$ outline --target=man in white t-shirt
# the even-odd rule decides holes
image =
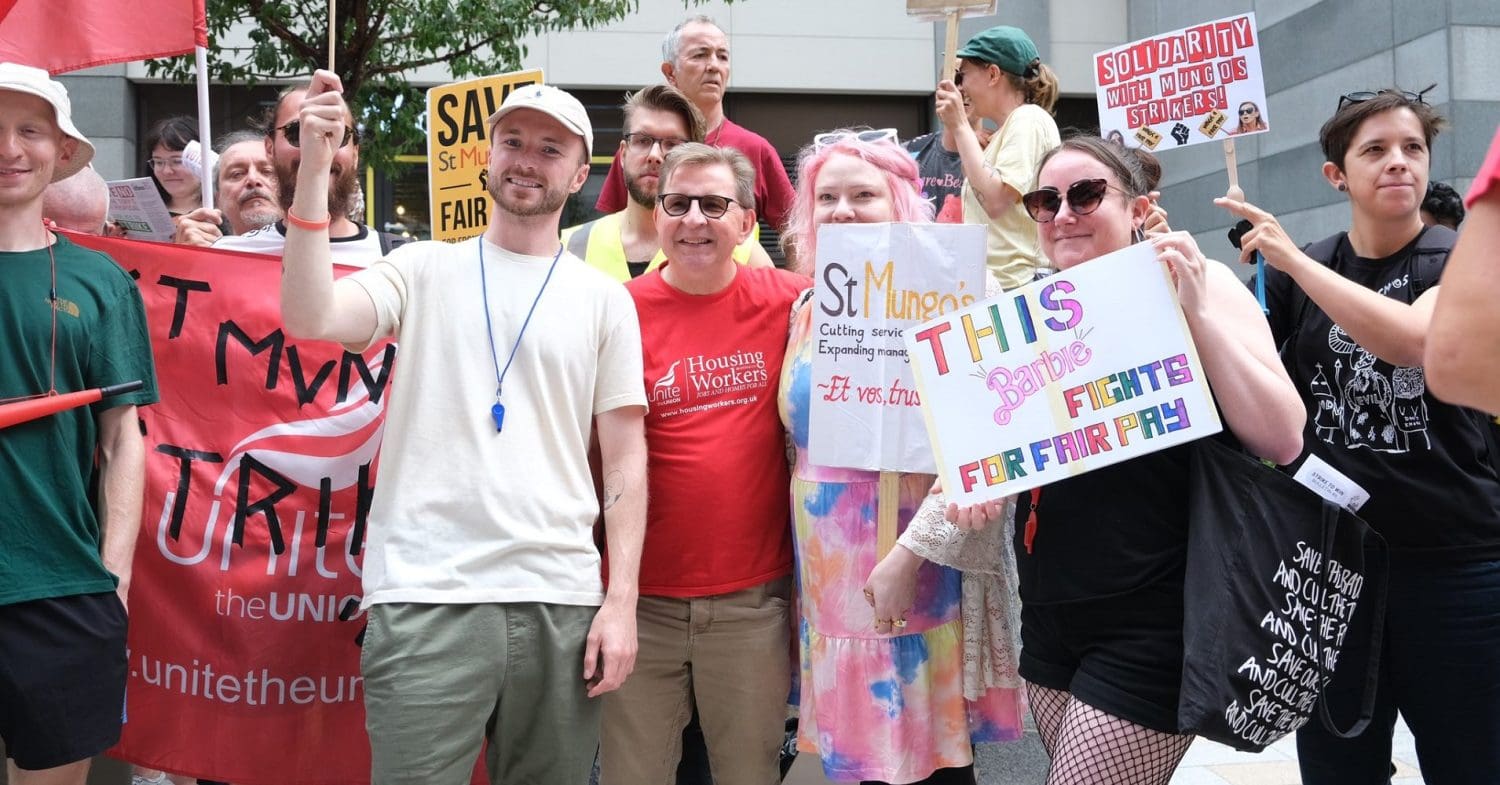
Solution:
[[[540,85],[515,90],[489,120],[492,141],[488,177],[494,219],[482,237],[458,244],[411,243],[364,270],[334,282],[327,239],[329,167],[346,123],[338,76],[318,71],[300,108],[302,162],[289,211],[281,308],[288,333],[361,347],[388,336],[399,340],[362,583],[369,621],[361,660],[375,784],[464,782],[490,727],[487,761],[493,782],[586,782],[600,730],[598,696],[619,687],[635,664],[638,571],[645,517],[644,389],[639,328],[632,301],[623,287],[559,247],[558,224],[563,202],[586,181],[592,130],[582,104],[562,90]],[[592,528],[602,506],[608,530],[609,586],[604,593]],[[597,498],[588,462],[591,428],[597,429],[604,499]]]

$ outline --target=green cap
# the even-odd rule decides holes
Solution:
[[[958,57],[968,58],[994,64],[1009,73],[1028,78],[1036,74],[1036,67],[1040,62],[1038,50],[1028,35],[1022,29],[1012,26],[995,26],[972,37],[957,53]]]

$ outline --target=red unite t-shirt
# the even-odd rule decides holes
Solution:
[[[626,284],[639,314],[649,411],[645,420],[648,451],[648,517],[639,579],[641,595],[695,597],[723,594],[754,586],[789,574],[792,566],[789,479],[783,428],[778,415],[777,398],[791,305],[810,282],[801,276],[778,269],[736,267],[736,278],[725,290],[705,297],[686,294],[665,283],[661,274],[671,262]]]

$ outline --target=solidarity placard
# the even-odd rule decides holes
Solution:
[[[1119,136],[1124,143],[1157,151],[1163,145],[1170,148],[1270,130],[1254,13],[1245,14],[1173,31],[1103,51],[1093,56],[1101,136]]]
[[[1205,376],[1168,275],[1149,244],[1144,242],[906,330],[905,342],[915,374],[940,478],[950,499],[964,505],[991,500],[1215,433],[1222,428]]]
[[[813,383],[810,413],[809,459],[818,465],[865,469],[933,473],[935,468],[919,407],[920,400],[902,336],[909,327],[984,299],[985,232],[982,226],[971,224],[890,224],[826,224],[819,227],[813,307]]]

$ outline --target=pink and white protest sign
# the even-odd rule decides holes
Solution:
[[[906,330],[905,338],[943,486],[950,499],[964,505],[992,500],[1219,432],[1222,428],[1201,364],[1166,270],[1149,245],[1143,242]]]
[[[1112,138],[1117,134],[1124,143],[1153,150],[1185,146],[1270,130],[1259,46],[1259,35],[1253,12],[1151,36],[1095,54],[1094,71],[1101,135]]]

